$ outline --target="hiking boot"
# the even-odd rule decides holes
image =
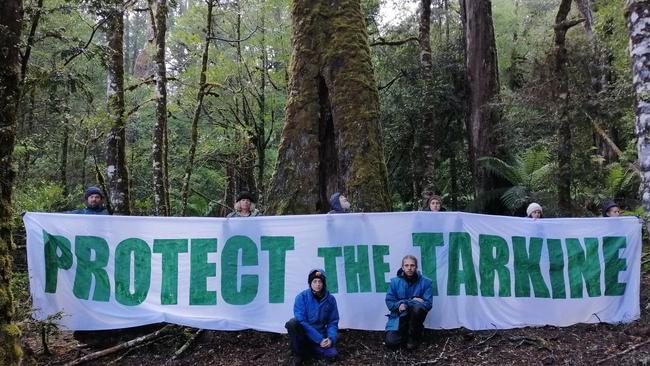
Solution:
[[[409,338],[406,344],[406,349],[410,351],[411,351],[415,350],[418,346],[419,345],[419,341],[415,339],[413,339]]]
[[[302,365],[304,360],[303,359],[301,356],[294,356],[290,365],[293,366],[297,366]]]

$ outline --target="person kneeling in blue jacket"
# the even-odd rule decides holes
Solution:
[[[386,326],[386,345],[390,348],[396,348],[405,343],[408,350],[414,350],[419,345],[426,317],[432,306],[432,281],[417,271],[417,258],[411,255],[406,255],[402,260],[402,265],[397,273],[397,277],[391,279],[390,286],[385,299],[386,304],[390,312]]]
[[[339,316],[336,299],[326,289],[326,277],[324,271],[319,269],[315,269],[309,272],[308,279],[309,288],[301,292],[296,296],[294,306],[294,317],[285,324],[288,331],[291,350],[294,357],[294,364],[300,364],[303,360],[313,356],[335,359],[338,354],[335,347],[337,336]]]

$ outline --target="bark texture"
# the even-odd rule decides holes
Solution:
[[[413,184],[414,202],[419,202],[424,192],[433,190],[434,158],[435,149],[434,138],[434,112],[432,108],[433,82],[431,45],[430,36],[431,14],[431,0],[420,0],[420,7],[419,34],[419,41],[420,57],[419,62],[422,85],[422,117],[414,122],[412,158],[411,159],[412,164]]]
[[[562,0],[555,21],[554,31],[555,35],[554,40],[555,45],[554,54],[554,73],[556,84],[554,90],[554,98],[556,102],[556,118],[558,122],[558,181],[557,185],[558,195],[558,207],[563,215],[571,215],[572,208],[571,199],[571,185],[572,181],[571,166],[572,144],[572,128],[569,113],[569,90],[567,64],[566,34],[569,29],[574,26],[581,23],[585,19],[577,20],[566,20],[571,8],[572,0]]]
[[[111,128],[107,137],[107,177],[110,203],[114,214],[131,215],[128,172],[126,162],[126,146],[124,86],[123,34],[124,26],[124,12],[121,1],[117,0],[108,4],[109,8],[107,25],[108,53],[107,102],[108,112],[110,120]]]
[[[20,330],[13,321],[15,311],[13,296],[10,285],[12,274],[12,258],[9,251],[13,248],[11,225],[13,221],[12,202],[12,192],[16,173],[12,165],[12,156],[15,144],[16,130],[16,113],[19,96],[20,63],[19,58],[19,47],[23,14],[23,7],[22,0],[3,0],[0,4],[0,57],[0,365],[18,365],[22,355],[20,344]]]
[[[637,146],[641,180],[640,187],[642,202],[646,215],[650,214],[650,2],[646,0],[628,0],[626,6],[626,16],[630,37],[630,54],[632,62],[633,83],[636,96],[636,107],[635,130],[637,141]]]
[[[183,179],[183,183],[181,193],[181,216],[186,216],[187,212],[187,203],[189,195],[190,184],[198,140],[198,124],[203,106],[203,102],[205,95],[207,78],[206,75],[209,51],[209,47],[212,35],[212,14],[214,3],[212,0],[207,0],[207,7],[206,37],[203,49],[199,87],[197,94],[197,105],[194,112],[192,121],[190,146]]]
[[[497,156],[500,146],[500,142],[495,131],[499,122],[501,114],[498,106],[499,98],[499,87],[498,64],[491,10],[491,0],[460,0],[461,15],[463,22],[465,37],[467,78],[468,116],[466,120],[469,142],[470,160],[472,164],[475,192],[477,196],[496,187],[497,183],[495,178],[479,165],[478,159],[487,156]]]
[[[374,78],[365,24],[359,0],[337,0],[330,2],[307,0],[295,0],[292,7],[293,46],[285,124],[272,188],[269,195],[269,213],[280,214],[320,213],[329,211],[328,199],[330,194],[337,191],[346,192],[355,211],[387,211],[390,207],[379,117],[378,91]]]
[[[165,55],[166,43],[165,39],[166,35],[166,26],[168,9],[166,0],[156,0],[155,24],[155,38],[156,50],[155,59],[156,69],[155,73],[156,87],[156,118],[154,126],[152,150],[153,185],[154,187],[154,211],[157,216],[169,216],[170,208],[168,205],[167,164],[166,154],[167,146],[166,136],[167,132],[167,84]]]

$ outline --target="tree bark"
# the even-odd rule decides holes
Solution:
[[[272,187],[270,191],[268,212],[278,214],[320,213],[329,211],[328,196],[335,191],[346,192],[355,211],[388,211],[390,206],[379,116],[379,103],[377,87],[374,79],[365,24],[359,0],[338,0],[335,7],[323,1],[295,0],[292,7],[293,45],[285,123]]]
[[[16,135],[17,108],[20,96],[19,86],[20,70],[19,51],[23,13],[23,5],[22,0],[3,0],[0,5],[0,51],[0,101],[0,365],[18,365],[22,355],[20,340],[20,330],[12,320],[15,314],[14,301],[10,284],[12,276],[12,259],[10,252],[14,245],[12,239],[13,208],[12,199],[13,186],[16,175],[12,165],[12,158]]]
[[[168,203],[168,191],[166,175],[167,169],[166,167],[167,163],[165,151],[167,148],[166,140],[167,120],[167,84],[165,55],[166,43],[165,39],[166,35],[167,4],[167,0],[156,0],[155,25],[155,33],[156,53],[155,58],[156,70],[155,74],[156,86],[156,117],[153,135],[152,160],[153,170],[154,204],[154,211],[157,216],[169,216],[170,210]]]
[[[207,0],[207,12],[206,37],[203,50],[199,86],[197,94],[197,105],[193,115],[190,137],[191,137],[189,150],[185,170],[181,192],[181,216],[186,216],[187,212],[187,204],[189,193],[191,176],[193,171],[193,167],[198,139],[198,124],[203,106],[203,102],[205,94],[207,78],[206,75],[209,51],[209,47],[212,35],[212,13],[214,4],[213,0]]]
[[[422,114],[421,118],[414,123],[412,155],[411,153],[414,202],[419,202],[424,192],[433,190],[434,159],[434,115],[432,107],[433,81],[431,44],[430,37],[431,11],[431,0],[420,0],[419,40],[420,56],[419,62],[422,85],[422,104],[421,106]]]
[[[639,190],[646,217],[650,214],[650,92],[650,29],[647,25],[650,20],[650,2],[642,0],[628,0],[626,6],[626,17],[630,38],[630,54],[632,61],[632,72],[636,96],[635,127],[641,181]]]
[[[479,165],[478,158],[497,155],[500,148],[500,142],[496,135],[495,131],[501,116],[499,105],[499,87],[498,64],[491,10],[491,0],[461,0],[461,17],[463,21],[465,40],[467,76],[468,113],[466,121],[469,138],[469,150],[473,176],[475,192],[477,196],[496,187],[497,183],[495,178]]]
[[[558,207],[561,214],[569,216],[572,212],[571,193],[572,173],[571,175],[572,133],[571,122],[569,116],[569,90],[567,68],[567,51],[565,43],[567,31],[572,27],[580,23],[580,21],[568,21],[567,17],[571,9],[572,0],[562,0],[560,4],[558,12],[556,16],[554,30],[555,34],[554,41],[555,46],[554,55],[554,71],[556,83],[554,90],[554,98],[557,106],[556,117],[558,124],[558,181],[557,185],[558,195]]]
[[[126,137],[124,89],[123,31],[124,25],[123,19],[124,9],[120,0],[115,0],[108,4],[109,8],[107,25],[108,55],[107,100],[107,104],[111,127],[107,137],[107,177],[110,203],[114,214],[131,215],[128,172],[126,162]]]

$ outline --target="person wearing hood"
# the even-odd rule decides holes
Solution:
[[[527,208],[526,213],[528,218],[537,219],[539,219],[543,217],[543,213],[542,206],[539,204],[534,202],[530,204],[529,204]]]
[[[108,211],[103,204],[104,195],[98,187],[92,186],[87,188],[84,194],[85,208],[69,211],[65,213],[75,214],[98,215],[109,215]]]
[[[325,272],[319,268],[309,271],[308,278],[309,288],[301,292],[296,296],[294,304],[294,317],[285,324],[289,335],[291,351],[294,357],[294,365],[300,364],[304,360],[313,356],[324,357],[331,360],[336,358],[338,354],[335,346],[337,339],[339,317],[336,299],[327,290]]]
[[[250,193],[246,191],[241,191],[237,197],[234,207],[234,211],[227,215],[228,218],[235,217],[251,217],[260,215],[259,211],[255,207],[255,200],[254,196]]]
[[[614,201],[610,200],[607,200],[603,203],[602,212],[603,217],[618,217],[621,215],[621,211],[619,207]]]
[[[386,326],[386,345],[390,348],[396,348],[404,344],[409,351],[417,348],[420,342],[426,316],[431,309],[433,297],[432,282],[429,278],[423,276],[417,269],[417,258],[411,255],[406,255],[402,260],[401,268],[397,271],[397,277],[391,278],[389,289],[386,295],[385,302],[390,312]]]
[[[445,210],[442,205],[442,197],[441,197],[437,195],[431,195],[428,199],[424,208],[423,207],[423,211],[427,211],[436,212],[445,211]]]
[[[329,201],[331,209],[328,213],[345,213],[349,212],[350,208],[350,204],[346,196],[340,193],[341,192],[337,192],[332,194]]]

